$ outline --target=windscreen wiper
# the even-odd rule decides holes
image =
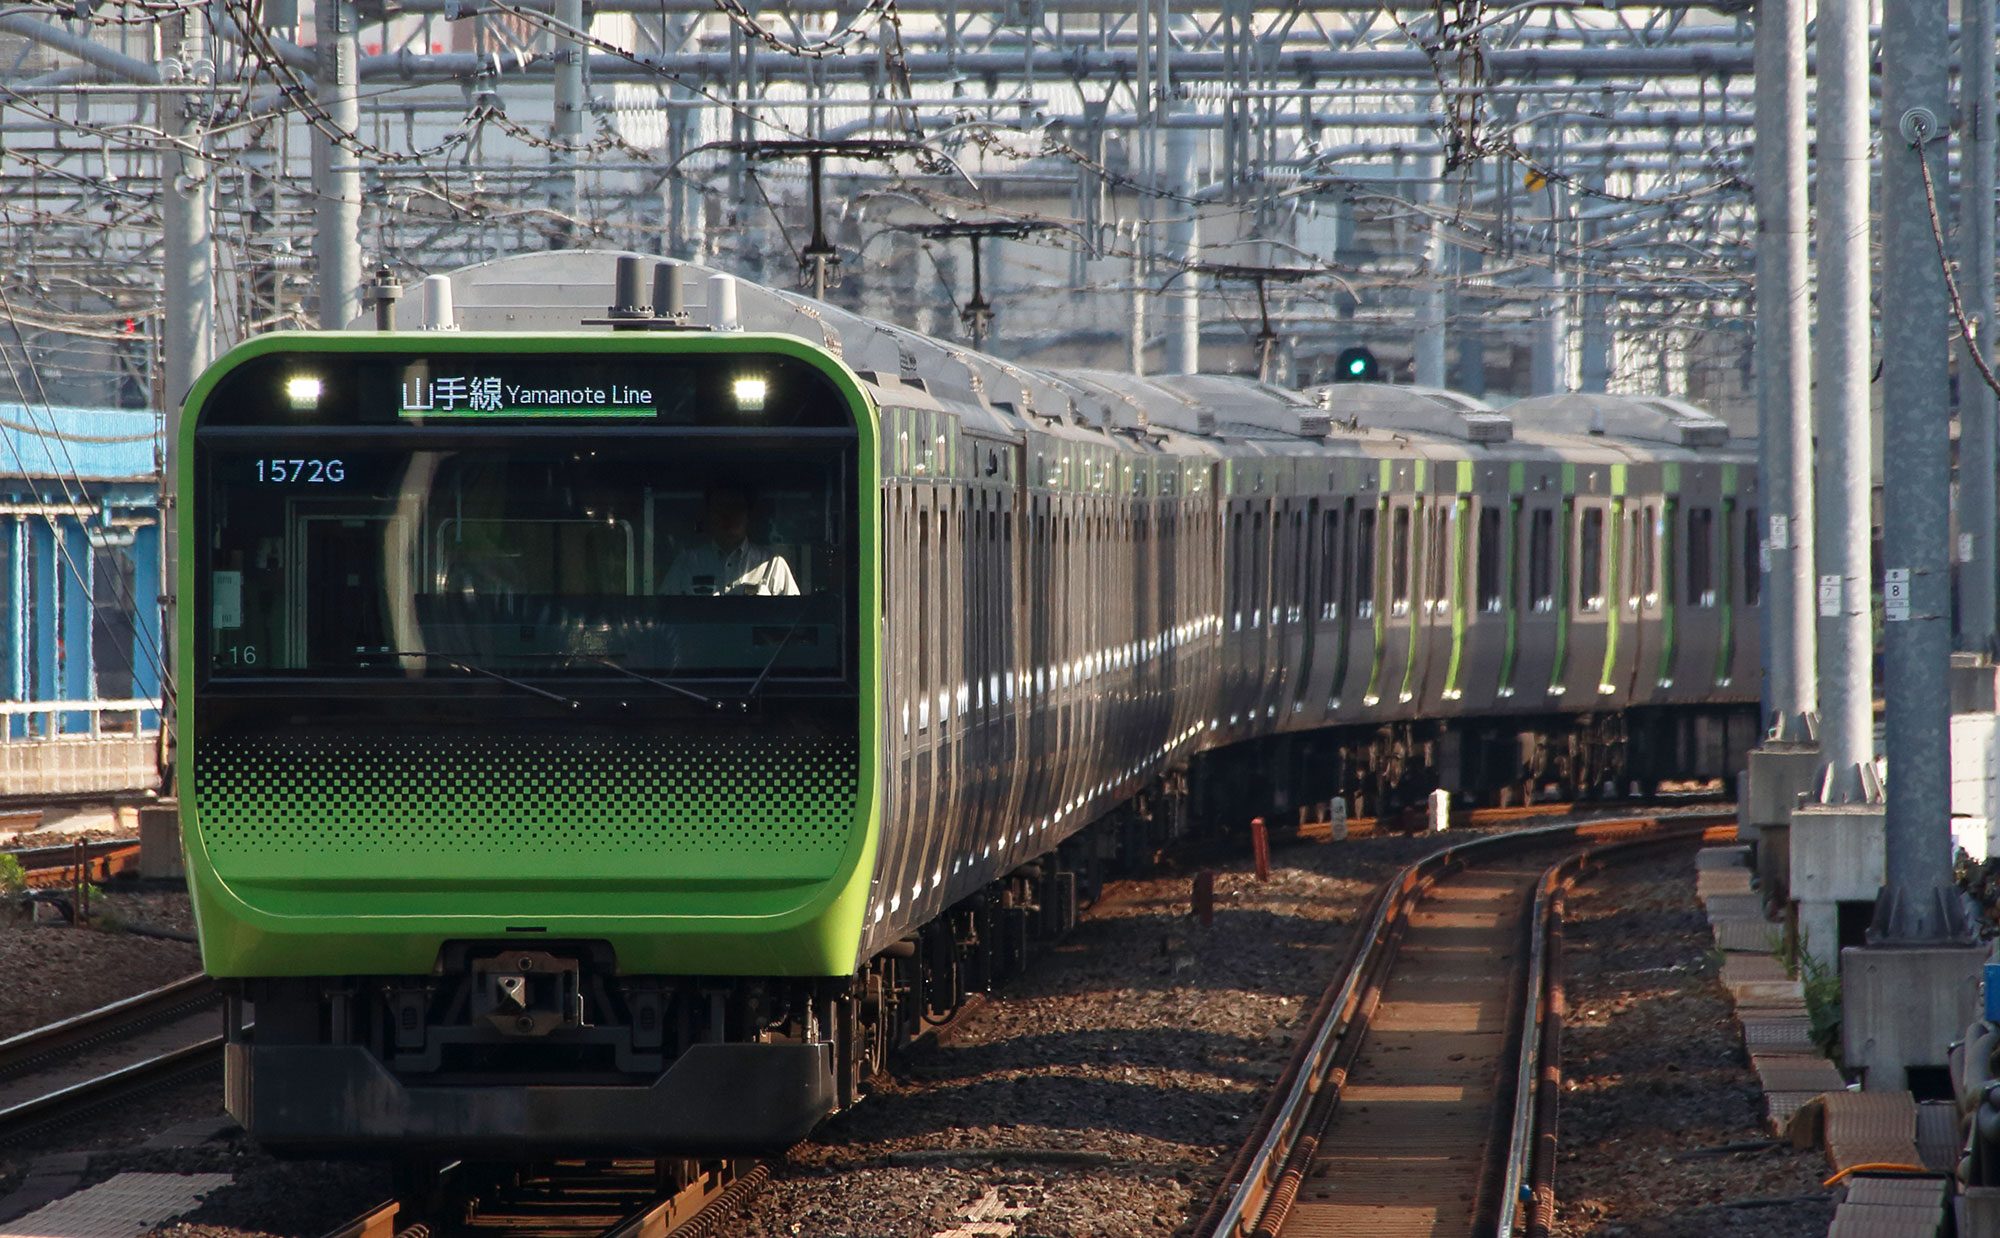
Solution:
[[[486,677],[528,693],[563,704],[572,709],[580,708],[581,702],[471,662],[461,660],[459,656],[429,651],[396,651],[392,656],[400,658],[417,658],[437,661],[465,673]]]
[[[723,702],[694,691],[674,682],[634,671],[619,664],[611,658],[602,656],[592,656],[582,659],[632,679],[669,690],[710,708],[720,710],[723,706]]]
[[[813,608],[810,598],[802,601],[799,613],[780,641],[770,658],[756,677],[741,699],[745,705],[757,698],[770,674]]]

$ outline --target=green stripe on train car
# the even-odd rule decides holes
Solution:
[[[1456,699],[1461,695],[1460,678],[1469,605],[1467,597],[1467,561],[1471,527],[1471,497],[1462,494],[1456,501],[1452,510],[1453,535],[1451,542],[1453,549],[1451,644],[1444,694],[1447,699]],[[1471,462],[1462,462],[1460,473],[1462,489],[1469,489]]]
[[[1604,610],[1606,621],[1606,646],[1598,687],[1600,694],[1611,694],[1617,689],[1614,678],[1624,609],[1622,602],[1622,566],[1620,553],[1625,511],[1624,499],[1613,498],[1609,516],[1609,547],[1607,553],[1609,568]],[[1614,493],[1623,493],[1623,466],[1613,466]]]
[[[613,945],[621,969],[637,974],[851,975],[862,934],[879,833],[881,581],[879,503],[857,502],[858,714],[851,792],[829,800],[824,754],[777,768],[724,769],[723,781],[750,779],[765,791],[803,799],[801,826],[844,831],[818,870],[754,848],[728,873],[716,865],[670,880],[618,865],[648,858],[631,843],[608,842],[588,853],[600,871],[563,880],[535,855],[565,828],[601,828],[605,817],[656,804],[673,819],[634,833],[649,845],[679,823],[712,830],[716,788],[653,781],[644,761],[608,762],[582,741],[563,754],[516,753],[496,794],[485,769],[422,756],[415,762],[362,755],[320,782],[288,779],[282,760],[257,769],[204,766],[198,758],[201,690],[185,675],[176,718],[176,768],[189,878],[205,967],[214,976],[428,974],[443,940],[506,939],[510,926],[533,925],[537,940],[603,940]],[[835,356],[792,336],[755,334],[274,333],[238,345],[202,375],[189,393],[177,443],[178,533],[182,547],[197,546],[204,504],[194,485],[200,413],[227,374],[256,358],[286,353],[352,357],[373,353],[478,354],[485,350],[592,355],[777,355],[800,360],[826,377],[853,417],[858,492],[878,494],[882,459],[878,413],[851,371]],[[196,554],[185,553],[178,562],[175,637],[184,668],[196,647]],[[450,844],[449,823],[462,820],[497,845]],[[434,836],[421,847],[407,845],[397,828],[413,821]],[[222,836],[261,829],[256,854]],[[290,835],[258,825],[258,815],[282,811]],[[550,769],[572,769],[591,786],[568,785]],[[398,783],[413,776],[427,780],[417,795]],[[434,880],[413,861],[445,873]]]

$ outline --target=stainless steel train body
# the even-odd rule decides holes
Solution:
[[[456,1082],[387,1065],[238,1080],[251,1132],[294,1147],[522,1155],[558,1150],[692,1154],[784,1145],[841,1104],[894,1042],[1025,957],[1028,934],[1070,924],[1089,864],[1084,826],[1159,803],[1171,814],[1232,762],[1266,794],[1345,795],[1373,809],[1438,785],[1465,795],[1576,791],[1668,773],[1728,774],[1753,731],[1759,679],[1755,456],[1718,421],[1674,402],[1580,396],[1524,401],[1503,412],[1447,392],[1356,384],[1303,393],[1234,378],[1032,370],[786,293],[713,281],[685,267],[695,328],[801,337],[821,369],[856,379],[859,441],[879,453],[855,514],[863,600],[879,580],[880,616],[857,610],[880,671],[860,686],[863,769],[855,917],[827,919],[814,953],[757,946],[755,974],[743,974],[759,918],[702,903],[699,915],[734,924],[726,958],[694,936],[615,950],[581,919],[562,959],[585,983],[543,1052],[505,1045],[526,1073]],[[494,942],[422,938],[404,952],[439,964],[340,976],[306,955],[238,974],[259,998],[259,1025],[294,1029],[300,1052],[362,1047],[393,1014],[411,1012],[395,1043],[477,1037],[445,995],[486,975],[452,973]],[[572,252],[511,259],[453,275],[458,323],[469,331],[569,332],[604,315],[617,255]],[[710,1078],[693,1104],[661,1082],[701,1053],[766,1046],[755,1114]],[[564,1038],[637,1045],[640,1006],[651,1010],[644,1071],[565,1065]],[[707,796],[718,838],[770,810]],[[553,699],[584,688],[522,668]]]

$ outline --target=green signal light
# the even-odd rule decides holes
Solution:
[[[1382,382],[1382,373],[1379,362],[1371,350],[1364,346],[1356,345],[1344,349],[1337,357],[1334,373],[1336,382]]]

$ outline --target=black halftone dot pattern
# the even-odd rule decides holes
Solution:
[[[858,750],[853,739],[756,738],[711,740],[658,737],[615,739],[511,735],[504,738],[239,738],[202,740],[195,749],[194,797],[204,833],[215,850],[262,854],[297,852],[302,859],[329,854],[510,852],[551,860],[567,853],[668,855],[775,854],[835,865],[852,827],[858,798]]]

